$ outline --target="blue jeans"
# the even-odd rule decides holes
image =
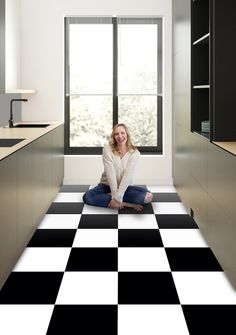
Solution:
[[[109,186],[101,183],[95,187],[87,191],[83,196],[83,200],[85,204],[102,207],[107,207],[111,200],[111,194],[109,194],[111,191]],[[123,202],[138,204],[144,205],[142,204],[146,203],[144,201],[146,195],[148,191],[146,188],[137,186],[128,186],[128,187],[125,192],[123,198]]]

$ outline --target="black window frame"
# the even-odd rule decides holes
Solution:
[[[113,26],[113,104],[113,126],[118,123],[118,91],[117,87],[118,69],[117,54],[118,56],[118,43],[117,34],[118,20],[123,24],[131,22],[141,24],[150,23],[150,19],[158,25],[158,56],[157,60],[158,74],[157,81],[158,85],[157,100],[157,146],[138,146],[139,151],[143,154],[157,154],[159,155],[163,153],[163,126],[162,122],[163,106],[163,96],[162,92],[163,88],[163,76],[162,72],[163,66],[163,43],[162,41],[163,21],[161,17],[123,17],[102,17],[103,23],[111,21]],[[65,155],[97,155],[102,154],[103,147],[72,147],[69,145],[70,141],[70,95],[68,92],[70,76],[69,67],[69,27],[70,23],[77,23],[76,17],[65,17],[64,21],[65,37],[64,59],[65,79],[64,100],[65,122],[65,134],[64,141],[65,147],[64,151]],[[101,17],[84,17],[83,19],[79,16],[79,23],[87,23],[91,21],[96,22],[101,22]]]

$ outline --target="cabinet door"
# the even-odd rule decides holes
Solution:
[[[206,234],[208,229],[207,214],[207,194],[205,190],[203,189],[201,185],[196,179],[192,178],[191,182],[190,201],[191,207],[193,211],[194,217],[195,220],[204,235]]]
[[[17,152],[16,156],[17,162],[17,248],[20,253],[25,246],[26,246],[30,238],[33,233],[33,199],[32,195],[33,185],[33,165],[31,145],[29,145]]]
[[[194,213],[194,217],[196,220],[203,233],[207,230],[207,146],[208,142],[203,138],[195,134],[191,134],[191,153],[190,157],[191,157],[190,161],[191,171],[191,192],[190,190],[191,207]]]
[[[213,141],[236,141],[236,133],[235,128],[236,120],[235,105],[236,101],[235,96],[235,88],[236,66],[235,67],[236,51],[235,39],[236,23],[235,17],[236,9],[236,0],[228,0],[226,1],[213,1],[212,16],[211,23],[213,27],[211,36],[212,40],[212,67],[213,71],[212,86],[214,89],[213,96],[214,102],[212,106],[213,122]]]
[[[0,232],[1,230],[0,239],[0,288],[9,274],[16,261],[16,195],[16,157],[12,155],[2,161],[0,165]]]
[[[53,173],[54,175],[53,166],[53,155],[54,157],[53,147],[52,142],[53,144],[53,132],[51,132],[47,134],[42,138],[41,139],[42,151],[43,167],[42,165],[43,171],[43,178],[42,182],[43,190],[43,205],[44,211],[45,213],[48,209],[52,201],[55,194],[55,190],[53,188]]]
[[[235,264],[236,246],[235,242],[236,230],[236,224],[227,215],[224,208],[220,205],[222,204],[217,202],[208,195],[208,224],[209,228],[208,233],[206,236],[209,245],[210,245],[212,250],[219,261],[225,272],[236,290],[236,269]]]
[[[43,156],[41,143],[42,139],[43,138],[41,138],[36,141],[34,141],[31,145],[32,170],[32,192],[33,206],[32,204],[33,212],[33,225],[36,229],[38,225],[43,214],[44,214],[43,209],[43,193],[42,189],[43,189],[42,183],[43,177],[43,163],[42,156]]]
[[[54,130],[53,135],[52,143],[53,145],[53,181],[54,189],[57,193],[59,188],[61,184],[62,185],[64,174],[64,125],[62,125]]]
[[[208,148],[208,191],[210,196],[218,202],[222,206],[229,217],[234,221],[236,226],[236,160],[234,155],[230,154],[218,147],[213,144],[209,143]]]
[[[191,144],[192,148],[191,153],[191,174],[194,179],[201,185],[203,189],[207,192],[207,154],[208,147],[207,149],[208,142],[203,138],[195,134],[191,134]]]

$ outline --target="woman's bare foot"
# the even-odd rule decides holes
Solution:
[[[123,207],[126,207],[135,209],[137,211],[141,211],[143,210],[143,206],[139,204],[135,204],[123,202],[122,205],[123,203]]]
[[[132,208],[137,211],[141,211],[143,210],[143,206],[139,204],[128,203],[126,202],[119,203],[117,200],[113,199],[112,199],[108,205],[109,208],[117,209],[115,208],[121,209],[125,207],[130,208]]]
[[[114,199],[112,199],[108,205],[108,207],[114,209],[118,208],[118,209],[123,207],[123,204]]]
[[[151,192],[147,192],[144,200],[145,203],[149,203],[152,202],[153,198],[153,194]]]

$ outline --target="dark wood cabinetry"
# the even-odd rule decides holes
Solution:
[[[61,125],[4,159],[0,163],[0,267],[0,287],[1,287],[38,226],[58,191],[63,181],[64,171],[64,145],[63,140],[64,126]]]
[[[235,41],[236,29],[236,22],[235,18],[236,8],[236,2],[233,0],[227,0],[223,1],[219,0],[212,0],[212,18],[211,22],[212,30],[212,64],[211,68],[212,74],[212,104],[211,108],[212,118],[212,141],[236,141],[236,115],[235,111],[236,101],[235,85],[236,71],[235,61],[236,57],[236,45]]]
[[[179,194],[188,211],[192,214],[209,246],[213,251],[233,286],[236,290],[236,271],[235,264],[236,246],[235,242],[236,224],[236,156],[211,143],[215,139],[229,141],[235,141],[235,117],[234,106],[236,97],[233,79],[236,75],[236,67],[232,62],[230,51],[232,47],[232,58],[236,60],[235,45],[233,35],[236,31],[232,18],[235,14],[236,3],[231,0],[225,2],[218,0],[174,0],[172,4],[173,14],[173,153],[173,180]],[[202,134],[201,129],[201,122],[210,119],[210,133]],[[228,57],[230,62],[226,65]]]
[[[232,0],[220,1],[222,0],[192,0],[191,3],[191,131],[195,132],[212,141],[236,141],[236,132],[235,128],[236,118],[235,107],[236,101],[235,86],[236,68],[235,64],[236,54],[236,46],[233,42],[235,38],[236,24],[235,18],[236,6],[236,2]]]
[[[210,70],[209,72],[210,64],[210,37],[209,14],[209,7],[210,5],[208,0],[193,0],[191,6],[191,131],[199,134],[208,139],[210,139],[210,130],[203,128],[204,124],[206,128],[210,127],[211,122],[210,111]]]

